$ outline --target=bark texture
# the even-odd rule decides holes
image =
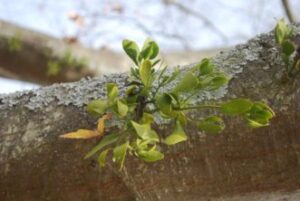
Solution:
[[[194,101],[216,101],[236,97],[245,97],[268,102],[277,114],[270,127],[253,130],[248,128],[238,119],[228,117],[226,131],[219,135],[207,135],[188,127],[189,140],[166,151],[166,156],[164,160],[154,164],[147,164],[129,157],[126,163],[126,168],[120,173],[112,163],[107,169],[100,169],[95,165],[97,160],[82,160],[83,155],[98,141],[75,141],[59,139],[58,135],[81,128],[92,128],[96,121],[86,114],[84,107],[90,100],[105,96],[104,87],[106,82],[115,82],[124,90],[125,74],[106,76],[100,78],[84,80],[74,83],[54,85],[36,90],[0,96],[0,200],[11,201],[36,201],[40,200],[83,201],[131,201],[135,200],[142,201],[246,201],[256,200],[271,201],[296,201],[300,200],[300,122],[300,83],[299,78],[283,82],[284,66],[272,32],[258,36],[243,45],[237,46],[232,50],[221,53],[214,58],[214,62],[225,72],[232,77],[229,87],[212,93],[200,93]],[[296,27],[297,33],[300,34],[300,28]]]

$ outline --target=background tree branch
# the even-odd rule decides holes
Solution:
[[[290,23],[294,23],[298,22],[296,21],[292,11],[288,0],[283,0],[281,1],[282,5],[282,6],[285,12],[286,16],[287,16]]]
[[[80,61],[80,58],[78,54],[78,49],[85,49],[77,44],[69,44],[65,41],[34,31],[3,21],[0,21],[0,27],[1,31],[0,36],[0,76],[46,85],[58,82],[67,82],[79,80],[80,78],[88,76],[93,76],[96,74],[95,70],[90,69],[88,65]],[[57,73],[49,73],[49,69],[51,65],[56,65],[59,70]]]

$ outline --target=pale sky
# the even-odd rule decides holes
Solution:
[[[208,0],[185,0],[177,1],[187,4],[194,4],[193,9],[209,19],[216,25],[216,27],[226,35],[227,41],[223,40],[210,29],[204,25],[197,19],[180,12],[174,7],[170,6],[166,7],[161,4],[162,0],[122,0],[28,0],[0,0],[0,18],[36,30],[58,37],[67,36],[71,36],[75,34],[81,34],[81,42],[87,46],[95,48],[105,46],[115,50],[120,51],[120,45],[123,38],[130,38],[142,42],[148,35],[144,30],[140,28],[140,25],[155,32],[151,37],[157,41],[163,51],[174,50],[184,50],[183,44],[178,40],[171,40],[167,37],[159,33],[163,31],[167,34],[177,34],[184,37],[189,48],[196,50],[221,46],[230,46],[244,42],[255,35],[272,29],[278,19],[284,16],[280,0],[216,0],[212,1]],[[0,79],[0,93],[5,93],[37,87],[36,85]],[[69,12],[76,12],[85,17],[87,26],[90,26],[90,29],[79,28],[67,18]],[[111,9],[117,5],[121,5],[124,10],[122,20],[120,20],[120,15],[110,14]],[[300,19],[299,12],[300,2],[296,0],[290,0],[294,13],[298,15],[298,19]],[[93,21],[87,17],[92,13],[99,13],[105,16]],[[195,10],[197,8],[202,10]]]

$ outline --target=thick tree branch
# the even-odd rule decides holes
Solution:
[[[98,169],[96,160],[82,160],[83,155],[98,141],[71,141],[58,138],[58,135],[81,128],[93,128],[96,121],[86,114],[84,107],[91,99],[105,97],[105,82],[116,82],[119,86],[122,94],[124,90],[126,74],[120,74],[73,83],[56,85],[32,91],[0,96],[0,200],[11,201],[37,200],[84,201],[97,200],[130,201],[135,200],[152,201],[156,200],[173,201],[191,200],[204,201],[250,201],[254,200],[275,201],[283,200],[294,201],[300,200],[300,134],[300,104],[300,79],[285,83],[280,82],[285,69],[273,35],[269,33],[250,40],[247,44],[238,46],[234,49],[220,54],[214,58],[215,64],[233,78],[228,88],[207,94],[198,94],[196,101],[222,100],[234,97],[247,97],[254,100],[263,100],[269,103],[275,111],[277,116],[269,127],[254,130],[246,127],[236,118],[226,118],[227,126],[225,132],[219,135],[203,135],[190,126],[187,130],[190,140],[173,148],[165,149],[166,155],[164,160],[154,164],[143,163],[129,156],[124,172],[117,172],[118,167],[113,164],[104,169]],[[195,114],[201,117],[201,112]],[[166,135],[171,131],[165,130]],[[297,34],[300,30],[298,26]]]

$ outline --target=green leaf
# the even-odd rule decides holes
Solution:
[[[106,146],[111,144],[117,141],[118,140],[120,135],[116,133],[117,134],[110,134],[103,137],[99,143],[88,152],[84,158],[86,159],[90,157]]]
[[[172,111],[172,107],[171,102],[172,104],[172,98],[169,94],[165,93],[161,94],[156,97],[156,105],[161,112],[167,115],[171,113]]]
[[[142,150],[144,150],[148,149],[148,144],[153,142],[149,141],[150,140],[142,140],[138,138],[137,137],[134,147],[136,147],[135,151],[136,150],[138,152]]]
[[[224,75],[219,73],[211,76],[209,76],[204,80],[200,82],[200,86],[204,88],[206,90],[214,90],[218,89],[223,86],[225,86],[228,82],[229,79]]]
[[[138,60],[137,60],[139,52],[139,49],[137,45],[134,41],[127,40],[123,40],[122,44],[123,46],[123,48],[126,53],[132,60],[137,66],[138,64]]]
[[[143,84],[147,87],[149,87],[151,85],[152,79],[152,75],[151,70],[152,66],[150,61],[148,60],[144,60],[139,69],[140,78]]]
[[[118,146],[113,149],[113,156],[114,160],[118,162],[119,164],[120,162],[120,169],[122,169],[123,168],[126,155],[128,147],[129,147],[129,141],[126,142]]]
[[[149,151],[143,150],[139,151],[138,153],[138,157],[146,162],[154,162],[160,160],[162,160],[164,158],[164,154],[160,152],[159,151],[154,149],[150,149]]]
[[[276,27],[275,28],[275,38],[277,43],[280,44],[282,43],[285,37],[285,33],[286,25],[284,21],[284,19],[280,19],[277,23]]]
[[[117,102],[117,106],[118,114],[122,117],[126,116],[128,111],[128,107],[123,101],[119,100]]]
[[[99,116],[104,114],[108,106],[107,101],[103,100],[94,100],[88,103],[90,104],[87,105],[87,109],[88,113],[94,116]]]
[[[144,112],[142,117],[141,122],[143,124],[152,124],[154,120],[154,118],[152,114]]]
[[[293,33],[293,29],[288,26],[285,22],[284,19],[280,19],[277,24],[274,31],[276,41],[278,44],[282,44],[286,39],[290,38]]]
[[[243,114],[250,110],[253,104],[250,100],[246,99],[243,99],[239,98],[241,99],[235,99],[221,105],[221,112],[226,113],[224,114],[235,116],[233,115],[238,115]]]
[[[255,102],[248,113],[246,115],[246,119],[248,123],[249,126],[255,128],[266,126],[270,125],[269,124],[269,122],[275,115],[274,111],[268,106],[265,103],[261,102]]]
[[[180,122],[178,121],[176,121],[176,123],[175,127],[173,131],[164,141],[167,145],[173,145],[183,141],[186,141],[187,140],[187,136],[182,127]]]
[[[264,127],[269,125],[267,122],[257,121],[250,119],[246,119],[247,121],[248,126],[252,128],[259,128]]]
[[[131,76],[137,79],[139,79],[139,73],[138,68],[131,67],[130,70]]]
[[[105,149],[107,150],[102,151],[99,156],[98,158],[98,162],[100,166],[100,167],[104,167],[106,163],[106,157],[108,153],[109,149]]]
[[[284,41],[282,44],[282,50],[285,55],[290,56],[295,50],[295,48],[293,44],[289,41]]]
[[[151,53],[149,57],[149,59],[153,59],[157,57],[155,56],[157,56],[159,52],[159,48],[157,44],[153,41],[152,41],[150,45],[151,47]]]
[[[106,85],[107,89],[107,93],[108,101],[111,103],[109,104],[114,104],[114,101],[115,103],[117,96],[118,98],[119,93],[117,85],[114,83],[107,83]]]
[[[220,117],[216,116],[211,116],[201,121],[198,125],[198,129],[202,130],[206,132],[214,134],[215,133],[220,133],[225,127],[225,125],[223,121]]]
[[[152,67],[153,67],[161,61],[162,60],[158,59],[154,61],[153,60]]]
[[[139,56],[139,57],[140,62],[143,58],[145,60],[149,59],[153,59],[157,56],[159,52],[159,48],[158,46],[152,39],[148,38],[144,43],[143,47]]]
[[[182,92],[189,92],[196,88],[198,84],[198,80],[196,76],[191,72],[187,72],[175,87],[173,90],[175,93]]]
[[[155,142],[159,142],[159,138],[156,132],[152,129],[150,124],[139,124],[133,121],[131,121],[131,123],[135,130],[137,134],[141,139],[155,141]]]
[[[206,75],[212,73],[214,69],[214,65],[210,59],[204,58],[206,59],[203,59],[198,65],[197,63],[197,67],[198,67],[200,71],[200,75]]]

